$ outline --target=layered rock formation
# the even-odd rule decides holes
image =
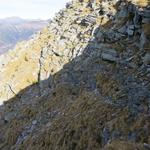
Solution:
[[[0,110],[1,114],[0,127],[1,127],[0,136],[0,149],[52,149],[65,150],[82,149],[131,150],[136,149],[145,150],[150,148],[150,135],[149,131],[150,127],[150,113],[149,109],[150,105],[150,47],[149,43],[150,37],[150,12],[149,1],[138,0],[128,1],[104,0],[106,1],[96,0],[77,0],[67,4],[65,9],[60,11],[52,21],[50,21],[49,26],[38,34],[34,39],[26,43],[20,44],[17,49],[1,57],[0,91],[0,98],[1,102],[5,101]]]

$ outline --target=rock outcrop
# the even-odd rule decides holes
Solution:
[[[31,40],[25,43],[20,44],[16,49],[0,57],[0,81],[0,100],[3,104],[0,109],[0,125],[1,129],[0,134],[0,148],[5,150],[10,149],[27,149],[32,150],[36,149],[81,150],[93,149],[116,150],[128,150],[136,149],[145,150],[150,148],[150,86],[150,25],[149,18],[150,2],[145,0],[133,0],[129,1],[123,0],[77,0],[71,2],[66,5],[66,9],[60,11],[53,20],[51,20],[48,27],[42,31]]]

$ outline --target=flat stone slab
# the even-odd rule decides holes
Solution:
[[[150,18],[143,18],[142,21],[142,23],[147,23],[145,24],[150,23]]]
[[[102,52],[102,56],[101,54],[102,59],[108,61],[112,62],[116,62],[117,60],[117,54],[116,50],[112,49],[107,50],[103,51]]]

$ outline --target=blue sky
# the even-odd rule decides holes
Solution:
[[[0,18],[3,18],[15,16],[27,19],[48,19],[53,17],[55,13],[59,11],[60,9],[65,7],[66,2],[68,2],[71,0],[0,0]]]

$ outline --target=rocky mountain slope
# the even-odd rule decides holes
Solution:
[[[0,57],[0,94],[0,100],[3,104],[0,108],[0,149],[5,150],[11,149],[14,150],[26,149],[31,150],[95,150],[99,149],[106,150],[146,150],[150,149],[150,43],[150,4],[149,0],[133,0],[129,1],[123,0],[77,0],[66,4],[66,9],[60,11],[50,23],[48,27],[42,31],[31,40],[25,43],[21,43],[16,49]]]
[[[16,44],[17,43],[24,40],[29,40],[30,37],[35,33],[43,28],[49,24],[45,21],[39,20],[25,20],[20,18],[14,17],[9,17],[11,18],[0,19],[0,54],[2,54],[4,53],[15,46]]]

